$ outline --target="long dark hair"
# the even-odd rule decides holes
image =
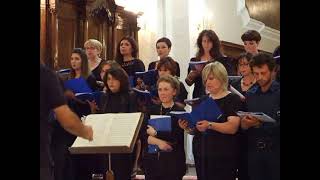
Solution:
[[[120,51],[120,47],[121,41],[125,40],[129,41],[130,45],[131,43],[132,49],[132,54],[131,52],[132,57],[137,58],[138,51],[138,47],[136,42],[132,37],[128,36],[124,37],[119,41],[119,42],[117,46],[117,50],[115,59],[120,65],[123,64],[123,56]]]
[[[103,76],[103,81],[106,87],[107,91],[111,92],[110,91],[110,90],[107,83],[108,76],[109,74],[114,78],[119,81],[120,81],[120,87],[119,92],[128,92],[129,90],[129,79],[127,73],[120,67],[111,67],[105,74],[104,78]]]
[[[72,54],[75,53],[79,55],[81,59],[81,76],[85,78],[87,78],[88,77],[90,73],[88,65],[88,61],[87,56],[85,52],[82,48],[74,48],[72,52]],[[71,70],[69,78],[73,79],[74,77],[75,79],[75,70],[71,68]]]
[[[202,46],[202,40],[204,36],[207,36],[212,43],[213,43],[213,47],[211,48],[209,52],[211,57],[215,58],[214,59],[222,57],[222,54],[220,50],[220,41],[218,37],[214,31],[212,30],[203,30],[199,35],[197,39],[197,45],[199,49],[196,55],[196,59],[200,60],[201,58],[204,54],[204,50]]]

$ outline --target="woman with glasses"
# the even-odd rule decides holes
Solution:
[[[237,63],[238,71],[242,77],[242,78],[236,81],[230,83],[236,89],[242,94],[245,95],[246,91],[248,91],[256,81],[251,69],[249,65],[249,61],[251,60],[252,56],[252,54],[247,52],[239,55]]]

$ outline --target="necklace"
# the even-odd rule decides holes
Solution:
[[[250,81],[250,83],[245,83],[243,78],[242,80],[241,78],[241,82],[243,86],[249,86],[253,84],[254,82],[255,81]]]
[[[162,104],[161,103],[160,111],[160,115],[163,115],[163,108],[165,109],[169,109],[168,108],[164,108]],[[170,107],[168,112],[170,112],[174,105],[174,103],[172,103],[171,107]],[[167,114],[167,113],[166,112],[166,114]]]

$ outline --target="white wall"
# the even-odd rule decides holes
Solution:
[[[139,41],[140,59],[144,60],[146,67],[150,62],[158,59],[156,52],[155,44],[158,39],[164,36],[170,38],[173,44],[170,56],[172,56],[181,65],[181,80],[186,76],[187,68],[187,63],[190,58],[194,56],[197,50],[196,45],[196,39],[199,33],[204,29],[211,29],[215,31],[221,40],[222,40],[242,45],[241,36],[247,29],[254,29],[261,33],[262,39],[260,43],[259,49],[266,51],[271,52],[280,44],[280,31],[267,27],[261,22],[250,18],[247,10],[245,6],[245,0],[159,0],[147,0],[145,6],[144,14],[139,18],[141,23],[141,29],[139,32]]]
[[[146,68],[150,62],[158,59],[156,52],[155,44],[158,39],[164,36],[169,38],[172,42],[172,47],[170,55],[174,59],[179,62],[181,71],[180,75],[180,79],[183,83],[187,73],[188,63],[190,58],[195,56],[197,51],[196,42],[199,33],[204,29],[211,29],[215,31],[221,40],[230,42],[242,45],[241,36],[247,29],[254,29],[261,33],[262,39],[259,48],[265,51],[272,52],[280,43],[280,31],[266,27],[263,23],[250,18],[247,10],[245,6],[245,0],[147,0],[148,4],[144,14],[140,19],[139,44],[140,58],[144,61]],[[189,135],[186,139],[186,151],[188,163],[193,163],[193,159],[191,149],[191,139]],[[190,99],[194,87],[190,87],[185,84]]]

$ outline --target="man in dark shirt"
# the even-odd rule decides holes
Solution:
[[[62,90],[59,83],[58,78],[55,73],[44,66],[40,64],[40,180],[54,180],[53,171],[53,162],[50,151],[50,143],[51,139],[50,135],[49,114],[52,110],[55,114],[56,118],[65,130],[66,130],[72,134],[82,137],[86,139],[92,140],[93,134],[92,127],[83,125],[78,117],[70,110],[66,104]]]
[[[276,123],[270,123],[262,122],[257,118],[250,116],[245,116],[241,122],[241,126],[243,129],[247,129],[248,135],[248,166],[250,179],[255,180],[280,180],[280,84],[272,79],[272,73],[275,67],[275,61],[270,55],[259,53],[253,57],[250,64],[258,84],[255,84],[247,93],[246,101],[247,111],[252,112],[262,112],[276,120]]]

